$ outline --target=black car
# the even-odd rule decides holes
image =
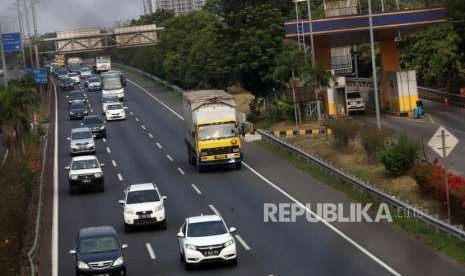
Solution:
[[[63,76],[68,74],[68,71],[65,69],[58,69],[56,70],[55,70],[53,74],[54,74],[54,76],[58,78],[59,76]]]
[[[106,128],[104,122],[104,121],[100,116],[96,115],[89,115],[84,117],[82,125],[91,129],[92,132],[96,138],[106,138]]]
[[[121,244],[114,228],[110,226],[100,226],[98,227],[94,227],[84,228],[79,231],[76,241],[75,249],[70,250],[70,254],[75,255],[76,269],[76,276],[98,275],[119,276],[126,276],[126,267],[122,249],[128,248],[126,244]]]
[[[87,103],[88,99],[87,100],[87,95],[81,90],[76,90],[69,92],[69,93],[67,97],[68,99],[68,103],[70,104],[74,102]]]
[[[67,77],[61,77],[60,80],[59,84],[60,88],[62,91],[66,91],[73,90],[74,88],[74,80],[71,79]]]
[[[85,117],[84,116],[88,115],[88,107],[86,103],[78,102],[73,102],[68,106],[69,116],[70,120],[77,119],[82,119]]]

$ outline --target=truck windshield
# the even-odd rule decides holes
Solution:
[[[205,125],[199,126],[199,140],[206,140],[219,139],[233,137],[237,135],[238,131],[235,124],[233,123],[226,123],[228,124],[223,124]]]
[[[103,79],[103,89],[105,90],[120,89],[124,86],[122,86],[121,78],[118,76],[114,76],[116,77],[107,77]]]

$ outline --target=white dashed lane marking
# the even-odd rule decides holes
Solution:
[[[202,193],[198,187],[194,184],[192,183],[191,185],[193,189],[194,189],[196,193],[200,195],[201,193],[202,195]]]

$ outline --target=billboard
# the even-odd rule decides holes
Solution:
[[[8,33],[2,34],[2,36],[3,48],[5,52],[15,52],[20,51],[21,47],[21,37],[20,33],[16,32],[17,33]]]

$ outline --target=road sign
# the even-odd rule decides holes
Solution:
[[[444,158],[448,156],[458,143],[460,141],[455,136],[442,126],[440,126],[436,132],[431,138],[428,143],[428,146],[434,150],[441,158]]]
[[[34,72],[34,78],[36,85],[44,85],[48,83],[48,72],[47,68],[44,67],[40,68],[34,69],[33,74]]]
[[[4,33],[6,34],[2,34],[3,46],[5,52],[15,52],[20,51],[21,47],[21,37],[20,33]]]

